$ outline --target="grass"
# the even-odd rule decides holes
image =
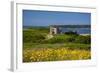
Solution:
[[[55,61],[70,60],[86,60],[91,59],[91,36],[89,35],[85,36],[72,34],[68,35],[69,34],[63,34],[51,35],[53,36],[49,35],[49,28],[42,28],[38,27],[40,28],[36,27],[38,28],[32,28],[24,30],[23,31],[23,62],[33,62],[48,61]]]
[[[60,44],[58,43],[54,44],[50,44],[46,43],[48,44],[45,43],[45,44],[31,43],[24,43],[23,45],[25,46],[22,48],[26,49],[30,49],[28,48],[32,49],[45,48],[49,48],[53,49],[60,48],[67,48],[74,49],[72,48],[77,49],[81,49],[90,50],[90,45],[89,44],[85,44],[75,43],[64,43]]]

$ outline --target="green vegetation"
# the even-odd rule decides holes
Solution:
[[[90,50],[91,46],[90,43],[91,45],[91,36],[89,35],[80,35],[73,33],[75,34],[71,33],[70,34],[68,33],[63,34],[51,35],[49,33],[49,28],[42,28],[38,27],[40,28],[36,27],[38,28],[34,28],[24,29],[23,32],[23,62],[30,62],[45,61],[51,61],[66,60],[74,60],[89,59],[91,58]],[[50,38],[47,37],[51,36],[50,37]]]
[[[45,39],[45,37],[49,31],[46,29],[42,29],[44,30],[36,28],[32,29],[33,28],[29,29],[23,30],[23,42],[29,42],[38,43]]]
[[[92,58],[91,57],[90,51],[88,50],[79,50],[75,49],[73,50],[65,48],[56,49],[42,48],[40,49],[34,49],[36,50],[32,49],[31,50],[29,49],[24,50],[23,55],[23,62],[32,62],[47,61],[58,61],[61,60],[59,61],[66,60],[84,60]]]
[[[88,44],[81,44],[77,43],[79,44],[73,43],[69,43],[63,44],[65,43],[60,44],[58,43],[54,44],[50,44],[46,43],[48,44],[44,44],[32,43],[24,43],[24,49],[34,49],[47,48],[55,49],[58,48],[66,48],[75,49],[79,49],[90,50],[90,45]]]

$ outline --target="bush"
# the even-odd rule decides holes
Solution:
[[[70,35],[60,34],[59,35],[55,35],[53,38],[45,40],[44,43],[52,43],[50,44],[57,43],[63,43],[70,42],[74,42],[75,38],[75,36],[74,35]]]
[[[78,35],[78,33],[76,32],[68,31],[70,32],[66,32],[63,34],[70,35]]]
[[[54,36],[54,37],[50,39],[45,41],[47,43],[76,43],[89,44],[91,43],[91,36],[85,36],[77,35],[79,36],[73,35],[58,35]]]
[[[78,36],[75,40],[76,43],[80,43],[89,44],[91,43],[91,36]]]
[[[43,34],[39,33],[38,33],[31,31],[24,31],[23,34],[23,41],[25,42],[29,42],[38,43],[45,39],[45,34],[41,33]]]

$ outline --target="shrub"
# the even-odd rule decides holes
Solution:
[[[75,36],[73,35],[67,35],[63,34],[59,34],[57,35],[53,35],[55,36],[50,39],[44,40],[44,43],[53,43],[51,44],[56,43],[63,43],[70,42],[74,42],[75,38]]]
[[[68,31],[70,32],[65,32],[65,34],[70,35],[78,35],[77,32]]]
[[[45,39],[45,34],[41,33],[43,34],[39,33],[38,33],[31,31],[24,31],[23,34],[23,41],[25,42],[29,42],[38,43]]]
[[[78,43],[90,44],[91,42],[91,36],[87,35],[89,36],[80,36],[76,37],[75,42]]]

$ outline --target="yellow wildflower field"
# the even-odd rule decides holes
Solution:
[[[90,50],[86,50],[82,49],[83,50],[78,49],[74,49],[62,48],[53,49],[49,48],[43,48],[39,49],[24,49],[23,52],[23,62],[34,62],[49,61],[56,61],[71,60],[84,60],[91,59],[91,54]]]

